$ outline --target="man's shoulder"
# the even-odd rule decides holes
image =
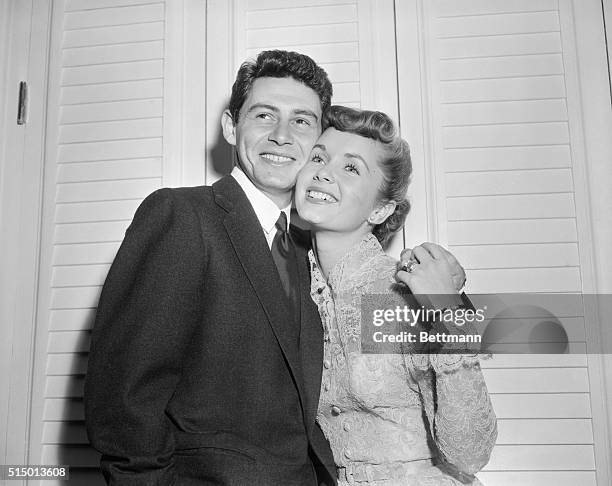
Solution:
[[[192,201],[205,200],[211,198],[213,193],[211,186],[200,185],[202,186],[191,186],[168,188],[162,188],[155,192],[165,192],[168,196],[178,200],[187,200]]]

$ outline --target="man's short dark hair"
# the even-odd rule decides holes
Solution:
[[[310,88],[316,92],[320,100],[322,113],[331,105],[332,86],[326,72],[309,57],[296,52],[279,50],[261,51],[255,61],[245,61],[239,69],[233,86],[228,108],[234,123],[238,123],[239,113],[241,108],[249,94],[255,80],[262,77],[268,77],[281,78],[290,77]]]

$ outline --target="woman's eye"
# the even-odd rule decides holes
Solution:
[[[349,172],[359,175],[359,171],[357,167],[353,164],[347,164],[345,167],[345,169]]]
[[[322,163],[324,162],[323,158],[318,155],[314,155],[311,157],[311,161],[315,163]]]

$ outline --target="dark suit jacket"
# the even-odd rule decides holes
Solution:
[[[101,464],[106,480],[115,485],[317,485],[312,465],[318,468],[319,481],[330,485],[335,477],[332,454],[315,420],[320,384],[322,360],[322,330],[317,310],[310,298],[306,241],[297,234],[301,292],[301,326],[290,318],[282,287],[261,227],[246,196],[234,179],[228,175],[210,187],[163,189],[151,194],[140,206],[110,270],[101,295],[93,333],[85,391],[86,424],[91,443],[103,454]]]

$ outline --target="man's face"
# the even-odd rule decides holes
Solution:
[[[315,91],[292,78],[279,78],[263,77],[255,80],[250,92],[241,109],[237,125],[234,125],[228,112],[224,113],[222,124],[226,140],[236,147],[240,166],[255,186],[278,204],[284,205],[288,204],[299,171],[305,163],[314,144],[321,132],[321,109],[319,97]]]

